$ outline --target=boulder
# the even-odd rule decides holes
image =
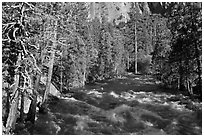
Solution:
[[[51,82],[50,92],[48,93],[53,96],[60,97],[61,94]],[[41,81],[45,86],[46,84],[47,77],[43,77],[42,75],[41,80]]]
[[[29,97],[27,96],[25,96],[24,99],[24,113],[28,113],[30,107],[31,101]]]

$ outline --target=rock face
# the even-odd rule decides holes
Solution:
[[[51,84],[50,90],[49,94],[57,97],[60,97],[60,93],[55,87],[51,82]],[[41,77],[41,81],[45,86],[46,84],[47,77]]]
[[[31,101],[28,96],[25,96],[24,99],[25,103],[24,101],[24,113],[28,113],[30,107]]]

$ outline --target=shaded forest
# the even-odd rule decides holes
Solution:
[[[181,93],[189,98],[187,99],[202,103],[202,3],[190,2],[116,2],[112,2],[108,3],[104,2],[3,2],[2,5],[2,111],[2,120],[3,134],[37,134],[35,131],[40,123],[37,119],[43,118],[39,114],[47,115],[51,109],[53,114],[56,108],[50,107],[53,102],[65,104],[71,112],[74,107],[58,99],[70,95],[83,101],[87,94],[75,90],[80,89],[108,81],[121,79],[126,76],[130,83],[139,93],[139,87],[133,86],[140,82],[144,84],[142,86],[153,90],[144,83],[146,78],[156,80],[155,84],[159,84],[160,88],[155,90],[170,91],[174,94]],[[132,108],[123,104],[130,105],[125,100],[119,103],[121,107],[116,104],[114,111],[128,111]],[[132,133],[137,131],[140,134],[144,134],[138,131],[130,130],[132,126],[127,129],[124,129],[120,132],[118,128],[107,134],[113,133]],[[98,104],[105,107],[103,103],[109,100],[116,100],[107,96],[107,100],[99,100]],[[168,120],[153,115],[162,122],[170,125]],[[124,114],[127,116],[136,114],[137,109],[130,113]],[[107,111],[100,112],[111,119]],[[176,95],[174,99],[182,99],[183,97]],[[99,111],[94,110],[93,114],[99,115]],[[85,129],[80,126],[76,129],[81,131]],[[200,109],[196,108],[192,110],[200,113]],[[124,85],[119,85],[119,88],[128,88]],[[76,134],[91,134],[90,132],[77,133]],[[64,132],[66,134],[75,134],[74,132]],[[172,134],[166,130],[168,127],[163,130],[168,134]],[[99,90],[103,90],[107,87],[102,86]],[[133,82],[137,78],[142,81]],[[158,124],[159,128],[166,124]],[[143,108],[141,112],[147,113]],[[115,85],[115,89],[121,90]],[[151,118],[147,115],[145,119]],[[79,118],[79,115],[73,118]],[[89,118],[83,117],[84,120]],[[68,120],[73,121],[70,117]],[[77,106],[81,104],[73,104]],[[141,91],[146,90],[141,88]]]

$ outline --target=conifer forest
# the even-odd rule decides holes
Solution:
[[[2,135],[8,135],[202,135],[202,2],[2,2],[2,8],[2,106]]]

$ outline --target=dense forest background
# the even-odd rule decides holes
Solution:
[[[34,124],[36,115],[36,107],[42,108],[46,107],[46,101],[53,85],[61,93],[68,93],[71,89],[82,87],[86,84],[94,83],[96,81],[120,77],[128,72],[132,72],[136,74],[154,75],[165,87],[184,91],[190,96],[202,98],[202,18],[201,11],[202,7],[201,3],[191,3],[187,2],[171,3],[165,3],[129,2],[128,3],[118,2],[104,3],[106,2],[2,2],[2,75],[3,129],[4,134],[10,134],[15,128],[16,123],[28,121]],[[31,102],[28,107],[26,102],[29,100]],[[27,109],[27,114],[24,110]]]

